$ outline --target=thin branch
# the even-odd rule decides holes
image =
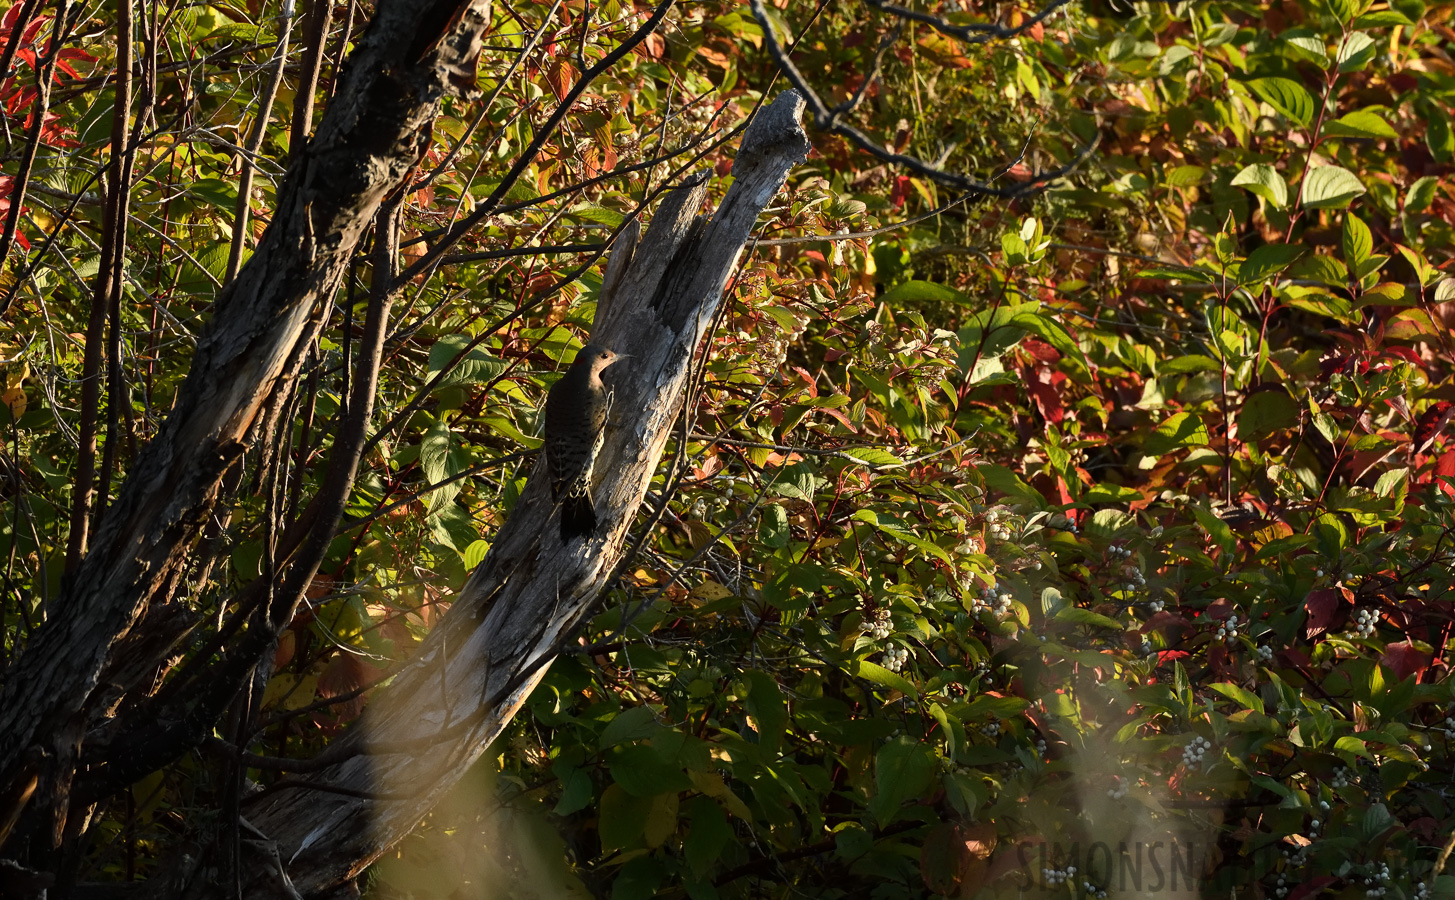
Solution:
[[[677,0],[662,0],[652,14],[634,33],[606,55],[594,66],[583,73],[489,196],[476,205],[471,213],[457,223],[419,259],[400,274],[398,281],[407,282],[436,266],[441,257],[479,223],[497,211],[501,201],[534,161],[579,98],[596,79],[608,71],[622,58],[631,52],[656,30]]]
[[[101,385],[101,364],[107,311],[119,301],[120,281],[116,278],[117,238],[125,226],[118,227],[119,220],[123,219],[122,198],[127,186],[122,183],[128,168],[124,164],[132,89],[132,10],[130,0],[122,0],[118,11],[117,84],[114,101],[106,203],[99,265],[95,280],[83,354],[81,413],[79,427],[79,445],[66,558],[66,570],[73,570],[85,552],[92,520],[93,498]],[[11,213],[19,208],[12,202]]]
[[[300,82],[296,89],[290,140],[290,154],[296,155],[307,141],[312,129],[312,122],[316,95],[324,56],[324,48],[332,18],[333,0],[310,0],[311,5],[304,36],[305,44]]]
[[[608,247],[608,243],[593,243],[591,244],[576,244],[512,247],[486,251],[481,251],[442,258],[439,263],[441,266],[518,257],[557,254],[599,253]]]
[[[247,147],[247,153],[242,156],[234,218],[232,239],[226,271],[223,280],[224,284],[231,282],[239,270],[251,213],[250,198],[255,171],[254,160],[259,154],[266,136],[273,106],[285,70],[294,11],[293,0],[284,0],[278,19],[280,34],[275,51],[273,71],[259,105],[257,116]]]
[[[1100,138],[1099,134],[1078,151],[1070,162],[1058,168],[1033,174],[1028,181],[1006,187],[999,187],[938,168],[918,158],[891,151],[857,128],[841,121],[842,111],[830,109],[814,90],[779,42],[762,0],[750,0],[751,9],[763,30],[764,46],[781,71],[804,97],[818,130],[845,138],[871,156],[941,184],[978,196],[1012,198],[1033,193],[1077,168],[1097,148]],[[986,35],[970,42],[981,43],[1001,37],[1000,31],[1007,31],[1006,36],[1013,36],[1019,31],[1000,29],[996,26],[963,26],[970,29],[989,30]],[[1052,0],[1052,6],[1024,26],[1028,28],[1068,0]],[[897,15],[903,8],[882,4],[885,9]],[[879,7],[879,0],[865,0]]]
[[[947,36],[971,45],[975,45],[1013,38],[1022,35],[1042,22],[1063,6],[1070,0],[1053,0],[1037,14],[1023,21],[1021,25],[1009,28],[990,24],[978,24],[956,25],[941,17],[916,11],[881,0],[863,0],[867,5],[902,20],[910,20],[924,24]]]

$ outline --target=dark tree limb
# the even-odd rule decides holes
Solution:
[[[251,259],[221,294],[207,332],[199,341],[188,377],[164,426],[138,457],[86,555],[69,574],[55,603],[0,687],[0,795],[22,777],[21,761],[30,747],[47,751],[41,784],[68,784],[74,752],[73,723],[79,721],[110,657],[149,609],[171,603],[193,550],[217,508],[224,477],[272,428],[319,324],[319,301],[333,294],[361,237],[384,198],[400,189],[428,144],[430,128],[444,96],[459,91],[450,74],[475,55],[486,24],[483,0],[448,0],[460,14],[453,28],[418,59],[408,54],[427,11],[445,0],[384,0],[313,140],[295,156],[279,192],[276,214]],[[330,534],[335,522],[319,523]]]

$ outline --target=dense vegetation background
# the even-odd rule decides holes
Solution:
[[[372,429],[342,527],[278,646],[250,727],[220,720],[206,744],[93,804],[66,857],[79,882],[144,881],[179,842],[211,833],[232,787],[223,750],[308,759],[344,732],[448,606],[519,495],[538,445],[543,394],[581,343],[600,285],[602,242],[664,184],[705,167],[729,184],[737,127],[790,80],[809,92],[815,147],[745,254],[710,345],[681,454],[684,476],[656,487],[667,511],[572,653],[560,658],[469,782],[360,883],[374,897],[527,896],[1098,896],[1184,890],[1215,896],[1455,897],[1455,878],[1441,874],[1452,828],[1451,568],[1455,560],[1455,452],[1445,428],[1455,404],[1451,7],[1412,1],[1054,3],[682,3],[640,47],[589,83],[499,208],[398,296],[386,339]],[[3,345],[0,666],[18,660],[51,606],[130,462],[165,420],[218,294],[270,220],[279,176],[372,12],[370,4],[154,3],[136,8],[132,111],[116,141],[117,4],[24,1],[4,12]],[[404,266],[488,195],[584,72],[643,23],[647,5],[496,0],[472,96],[448,100],[400,212]],[[375,263],[364,252],[327,310],[273,450],[251,459],[184,597],[198,618],[171,663],[194,678],[240,589],[270,571],[276,516],[316,493],[346,400]],[[131,190],[123,260],[109,259],[107,203],[120,177]],[[246,778],[265,786],[285,773],[254,767]]]

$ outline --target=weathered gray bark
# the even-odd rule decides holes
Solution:
[[[429,143],[431,126],[443,97],[455,91],[459,71],[474,71],[489,0],[383,0],[314,139],[295,159],[281,189],[273,221],[249,262],[217,300],[213,321],[199,344],[187,379],[164,426],[139,457],[79,566],[69,574],[62,592],[18,662],[7,671],[0,692],[0,796],[35,777],[40,784],[27,815],[45,817],[30,832],[50,831],[57,842],[64,826],[72,773],[96,693],[119,694],[127,686],[98,683],[117,650],[148,613],[187,598],[183,582],[197,539],[217,510],[224,479],[271,429],[319,322],[320,309],[337,287],[360,238],[384,198],[402,186]]]
[[[510,720],[584,617],[624,552],[628,529],[660,460],[686,393],[690,364],[758,214],[781,188],[791,167],[806,157],[808,142],[800,121],[804,101],[791,90],[763,109],[747,131],[733,169],[734,183],[711,218],[696,216],[706,192],[703,180],[670,192],[629,260],[619,251],[610,268],[615,291],[599,307],[591,341],[633,357],[606,371],[616,396],[597,470],[596,496],[603,536],[561,545],[546,477],[541,465],[484,560],[410,666],[376,697],[358,727],[345,739],[359,754],[308,778],[334,792],[294,786],[244,805],[243,814],[257,831],[274,843],[293,887],[304,897],[319,897],[347,881],[408,832],[451,789]],[[285,878],[282,872],[250,889],[253,898],[276,897]]]

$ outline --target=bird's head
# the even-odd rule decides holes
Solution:
[[[623,359],[630,358],[626,355],[617,353],[609,349],[595,345],[588,344],[578,353],[577,362],[585,361],[594,375],[598,375],[606,368]]]

